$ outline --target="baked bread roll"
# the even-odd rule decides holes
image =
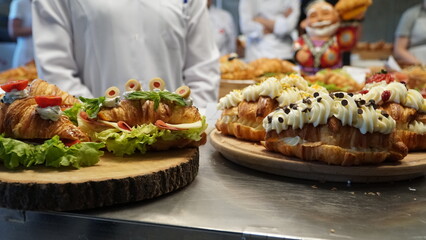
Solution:
[[[262,141],[265,135],[265,131],[262,124],[264,118],[277,107],[284,106],[301,99],[311,96],[316,92],[321,91],[327,92],[325,89],[317,85],[309,87],[307,82],[299,75],[293,74],[280,79],[269,78],[261,83],[249,86],[241,90],[235,90],[219,100],[218,109],[222,110],[222,114],[216,123],[216,127],[222,134],[234,136],[240,139],[252,141]]]
[[[396,122],[396,133],[407,146],[410,151],[421,150],[426,150],[426,102],[420,92],[414,89],[408,89],[404,83],[396,82],[387,83],[383,81],[381,82],[371,83],[366,85],[359,97],[365,100],[365,102],[373,102],[379,106],[379,108],[385,110]]]
[[[287,61],[279,59],[273,58],[260,58],[249,63],[249,64],[253,69],[254,75],[255,77],[259,77],[267,73],[294,73],[295,71],[295,65]]]
[[[306,98],[286,107],[278,109],[267,116],[263,121],[263,125],[266,130],[265,147],[269,150],[279,152],[287,156],[294,156],[306,161],[321,161],[329,164],[347,166],[353,165],[376,164],[386,161],[399,161],[407,155],[408,150],[404,143],[393,133],[396,125],[395,120],[371,103],[367,104],[345,93],[329,94],[320,93],[315,97]]]
[[[249,80],[254,78],[253,72],[253,68],[248,64],[238,58],[238,55],[234,54],[227,54],[229,55],[222,56],[219,61],[220,63],[220,67],[221,77],[222,79],[233,80]]]

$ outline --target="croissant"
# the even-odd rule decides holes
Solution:
[[[262,75],[266,73],[287,73],[294,72],[294,67],[295,67],[292,63],[278,59],[261,58],[250,62],[250,66],[252,66],[254,70],[254,75],[257,77]]]
[[[37,105],[35,100],[32,96],[27,98],[19,99],[10,104],[1,104],[0,109],[0,117],[1,123],[0,132],[9,137],[23,139],[49,139],[56,135],[57,135],[62,139],[72,140],[89,141],[88,137],[64,115],[61,116],[58,121],[43,120],[36,111]]]
[[[43,80],[39,79],[35,79],[35,80],[31,82],[31,84],[29,88],[29,95],[32,96],[61,96],[62,98],[62,105],[68,106],[72,106],[74,104],[79,102],[79,100],[75,97],[66,92],[62,91],[60,88],[53,84],[51,84]]]
[[[328,124],[315,127],[311,124],[307,125],[302,129],[290,129],[280,132],[278,135],[276,131],[269,131],[266,136],[265,147],[269,150],[279,152],[287,156],[295,156],[301,159],[309,161],[321,161],[329,164],[347,166],[354,165],[377,164],[387,161],[397,161],[402,159],[407,155],[408,149],[394,134],[369,133],[363,134],[356,128],[348,126],[342,126],[341,122],[333,117],[329,119]],[[282,139],[294,139],[304,142],[297,144],[287,143]]]
[[[172,124],[191,123],[201,120],[201,116],[196,107],[192,106],[181,106],[173,104],[160,103],[156,110],[153,101],[137,100],[122,100],[118,106],[113,108],[103,108],[98,114],[98,118],[105,121],[113,122],[124,121],[130,126],[135,126],[150,123],[155,123],[157,119]]]

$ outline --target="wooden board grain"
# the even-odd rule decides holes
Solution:
[[[57,169],[40,166],[24,169],[9,170],[0,165],[0,207],[34,210],[54,210],[58,211],[87,209],[137,201],[157,197],[184,187],[193,181],[198,173],[199,163],[199,148],[187,148],[177,150],[158,152],[150,152],[146,154],[137,154],[127,157],[116,157],[109,153],[102,156],[100,162],[93,166],[78,169],[68,168]]]
[[[281,154],[268,151],[258,143],[243,141],[230,136],[222,135],[218,130],[213,130],[210,135],[210,142],[225,158],[240,165],[257,170],[269,173],[285,176],[312,180],[338,182],[379,182],[396,181],[410,179],[421,176],[426,175],[426,153],[421,152],[408,154],[400,163],[384,163],[379,165],[357,166],[338,166],[317,162],[304,161],[297,158],[285,156]]]

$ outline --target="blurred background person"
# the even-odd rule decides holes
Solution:
[[[402,65],[413,65],[426,64],[426,0],[410,8],[405,11],[400,19],[399,23],[396,30],[395,37],[394,49],[393,54],[397,61]]]
[[[293,42],[292,34],[296,28],[300,12],[300,0],[240,0],[239,5],[240,27],[247,40],[245,54],[246,61],[252,61],[261,58],[277,58],[285,60],[292,60],[294,54],[292,46]]]
[[[213,33],[215,37],[215,40],[221,56],[232,53],[236,52],[237,30],[234,21],[231,14],[225,10],[218,8],[213,4],[214,0],[208,0],[207,4],[209,11],[210,18],[213,29]]]
[[[12,63],[12,68],[15,68],[19,66],[24,65],[34,59],[33,41],[32,32],[31,0],[13,0],[10,6],[8,30],[10,36],[17,39],[17,44],[15,49],[13,58]]]
[[[112,0],[33,0],[33,21],[36,61],[41,78],[57,85],[64,90],[74,95],[89,97],[101,97],[107,88],[115,85],[122,89],[129,78],[140,80],[144,89],[148,89],[149,80],[156,77],[162,78],[166,84],[166,89],[173,91],[183,84],[191,87],[191,96],[196,106],[203,107],[209,102],[217,101],[219,79],[219,55],[212,32],[205,0],[160,0],[156,1],[144,0],[124,0],[120,1]]]

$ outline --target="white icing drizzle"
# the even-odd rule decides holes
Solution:
[[[425,134],[426,132],[426,126],[423,122],[417,121],[416,120],[412,122],[408,125],[408,130],[411,131],[412,131],[418,134]]]
[[[242,95],[240,90],[234,90],[228,94],[220,99],[218,104],[217,107],[219,109],[224,109],[237,106],[242,100]]]
[[[42,119],[47,120],[58,121],[60,117],[63,113],[61,110],[60,106],[50,106],[48,107],[43,108],[39,107],[36,107],[36,111],[40,116]]]

